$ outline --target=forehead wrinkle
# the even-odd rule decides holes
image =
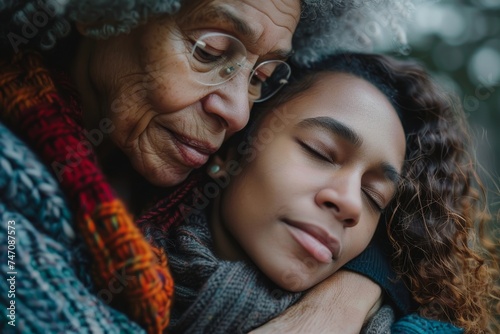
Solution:
[[[195,19],[207,21],[222,21],[229,22],[236,32],[243,37],[253,44],[257,43],[259,37],[257,32],[246,22],[242,19],[233,11],[231,7],[223,5],[214,5],[212,6],[204,7],[199,11],[195,17]]]
[[[263,10],[256,8],[260,12],[261,12],[263,16],[267,16],[272,23],[277,27],[286,29],[293,35],[294,31],[290,29],[288,25],[284,22],[281,24],[277,22],[275,17],[267,15]],[[270,52],[269,54],[278,56],[279,58],[286,59],[291,56],[293,52],[291,48],[289,49],[281,49]],[[265,32],[265,30],[263,29],[259,31],[254,31],[256,39],[250,41],[253,45],[257,45],[258,41]],[[296,19],[293,19],[293,14],[284,12],[272,1],[270,1],[276,10],[291,17],[296,24]]]
[[[248,22],[233,7],[227,4],[212,4],[206,6],[197,8],[182,19],[186,23],[196,24],[200,22],[215,23],[228,23],[238,36],[234,36],[245,41],[248,46],[247,50],[256,49],[265,30],[254,27]],[[281,48],[262,54],[256,53],[261,61],[272,59],[287,60],[293,53],[292,48]],[[294,18],[293,11],[293,6],[286,6],[291,9],[286,12],[282,11],[280,12],[291,17],[294,22],[298,21]],[[291,31],[285,24],[279,25],[271,19],[271,22],[277,26],[284,28]],[[274,2],[271,2],[274,7],[278,8]]]
[[[202,7],[196,10],[189,15],[190,21],[211,22],[228,22],[236,32],[239,38],[244,39],[248,44],[250,49],[255,48],[259,45],[259,40],[264,32],[264,29],[257,29],[243,19],[234,8],[226,4],[210,4],[212,5]],[[262,56],[261,61],[272,59],[286,60],[292,55],[293,51],[290,47],[286,49],[279,49],[271,51]],[[289,5],[290,9],[290,13],[286,12],[285,14],[291,16],[293,20],[293,7]],[[292,31],[285,25],[279,25],[275,22],[271,20],[276,26],[283,27],[289,31]],[[271,3],[277,8],[276,4],[273,2]]]
[[[296,25],[298,20],[294,18],[294,13],[293,6],[290,5],[288,6],[282,1],[283,4],[290,9],[289,12],[285,11],[274,2],[276,1],[270,1],[276,9],[278,11],[285,15],[289,16],[291,21],[293,21]],[[277,26],[285,29],[289,31],[293,34],[294,31],[290,29],[288,25],[284,21],[282,25],[276,21],[274,17],[269,17],[272,22]]]

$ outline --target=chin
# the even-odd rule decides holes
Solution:
[[[139,171],[140,174],[151,184],[157,187],[172,187],[178,185],[187,179],[192,170],[192,169],[180,171],[174,170],[169,170],[162,169],[158,170],[152,170]]]
[[[281,288],[290,292],[302,292],[308,289],[313,285],[308,277],[304,277],[296,273],[292,272],[287,272],[289,273],[284,272],[278,279],[270,279]]]
[[[312,285],[307,283],[308,282],[303,282],[305,283],[280,285],[281,288],[290,292],[303,292],[309,289]]]

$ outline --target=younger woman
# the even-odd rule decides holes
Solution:
[[[396,323],[392,331],[404,333],[460,332],[459,327],[470,333],[494,331],[493,307],[498,307],[497,266],[497,255],[485,251],[483,234],[476,234],[475,230],[482,231],[486,221],[481,214],[481,183],[474,171],[469,149],[468,134],[462,111],[454,107],[445,95],[441,95],[422,69],[413,63],[397,61],[384,56],[345,54],[329,58],[307,70],[294,69],[294,77],[282,93],[257,109],[250,127],[242,136],[234,137],[212,161],[208,173],[213,179],[204,183],[179,202],[179,217],[187,221],[165,232],[145,222],[142,227],[148,237],[159,246],[160,260],[167,252],[176,288],[171,328],[173,332],[208,333],[247,332],[281,313],[299,298],[302,292],[321,282],[363,251],[379,227],[375,241],[386,247],[394,247],[393,260],[395,270],[406,282],[422,316],[447,322],[434,321],[412,315]],[[387,274],[375,263],[367,263],[364,273],[372,277]],[[387,303],[398,306],[398,296],[389,289]]]

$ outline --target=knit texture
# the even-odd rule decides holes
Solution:
[[[449,323],[433,320],[425,319],[421,317],[416,314],[411,314],[403,318],[393,325],[392,330],[392,334],[457,334],[461,334],[465,332],[461,329],[456,327]]]
[[[110,302],[144,325],[151,332],[159,332],[166,324],[172,291],[170,276],[165,270],[167,263],[164,248],[149,248],[121,204],[114,196],[96,165],[92,152],[80,153],[79,163],[70,165],[65,155],[60,153],[60,145],[69,152],[78,152],[74,145],[82,142],[81,114],[76,99],[63,100],[56,88],[49,72],[45,69],[36,55],[18,54],[12,62],[4,59],[0,60],[0,107],[2,119],[31,145],[48,166],[69,166],[73,168],[55,170],[75,217],[71,215],[63,195],[54,179],[21,142],[8,130],[0,124],[0,217],[1,221],[15,220],[19,227],[16,268],[19,278],[16,292],[18,328],[6,327],[7,317],[0,318],[1,332],[18,331],[25,333],[141,333],[140,328],[124,316],[106,305]],[[143,228],[148,226],[158,232],[165,232],[182,222],[203,205],[196,201],[200,193],[196,186],[203,184],[200,174],[196,174],[139,220]],[[414,315],[394,328],[406,333],[421,333],[455,327],[446,324],[429,321]],[[91,288],[86,264],[89,258],[93,258],[97,285]],[[7,241],[7,224],[1,224],[0,237]],[[81,239],[85,240],[90,253],[79,252]],[[71,96],[70,86],[62,80],[59,86],[69,91],[66,96]],[[0,283],[1,290],[7,291],[7,280]],[[1,262],[0,269],[7,273],[6,262]],[[8,302],[4,293],[0,298],[3,306]],[[116,288],[117,281],[124,285],[122,290]],[[6,254],[5,243],[0,248],[2,254]],[[155,307],[161,314],[153,314]],[[362,271],[371,272],[367,267]]]
[[[88,255],[82,252],[81,240],[73,228],[73,218],[58,184],[50,173],[25,144],[20,140],[0,122],[0,241],[0,254],[5,254],[0,264],[0,269],[3,274],[0,284],[0,289],[6,293],[0,294],[0,304],[3,310],[0,316],[0,333],[142,333],[140,326],[132,322],[124,315],[106,305],[112,295],[109,290],[103,290],[97,294],[107,298],[103,301],[92,292],[86,264]],[[16,314],[15,328],[7,323],[13,320],[6,317],[5,309],[9,306],[11,300],[15,300]],[[15,298],[9,298],[7,292],[11,288],[8,279],[11,271],[15,271]],[[13,270],[8,266],[7,255],[9,250],[16,255],[12,260],[15,264]],[[15,239],[15,249],[8,248],[8,236]],[[8,228],[8,221],[16,222]]]
[[[367,323],[361,330],[360,334],[391,334],[391,327],[394,323],[395,319],[394,313],[390,306],[384,304]]]
[[[126,210],[122,202],[115,197],[98,166],[92,147],[84,135],[80,105],[68,80],[61,74],[51,74],[44,66],[40,56],[32,52],[19,52],[10,60],[0,59],[0,106],[2,120],[19,135],[39,154],[41,158],[55,173],[71,208],[75,213],[76,227],[88,247],[90,255],[93,260],[94,279],[98,288],[106,288],[120,275],[126,279],[120,283],[123,287],[113,300],[113,304],[147,329],[150,333],[159,333],[167,326],[173,288],[173,283],[166,265],[157,264],[153,251],[136,226],[131,216]],[[58,88],[51,77],[57,77]]]
[[[204,213],[191,214],[183,224],[172,229],[166,234],[153,229],[145,229],[145,234],[147,238],[161,245],[168,255],[170,268],[176,283],[175,295],[169,331],[173,333],[245,333],[263,324],[284,311],[300,297],[302,293],[291,293],[281,289],[273,283],[252,264],[245,261],[225,261],[218,258],[213,251],[213,244],[208,221]]]

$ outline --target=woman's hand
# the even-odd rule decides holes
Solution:
[[[380,307],[382,298],[382,290],[378,285],[365,276],[346,270],[341,270],[336,273],[312,289],[298,302],[282,314],[264,325],[252,331],[251,334],[285,333],[340,333],[344,334],[359,333],[365,321]]]

